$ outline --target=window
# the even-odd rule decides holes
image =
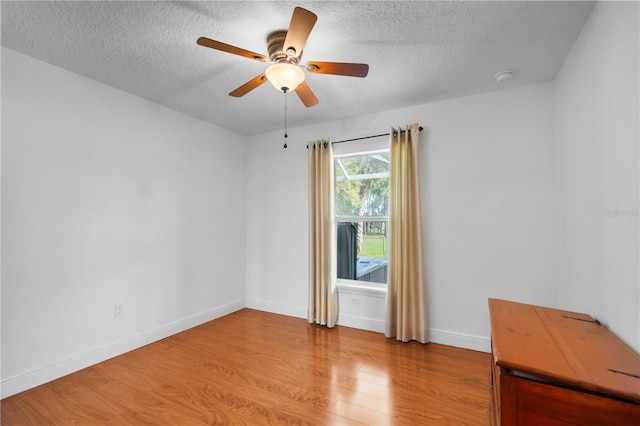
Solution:
[[[335,183],[335,207],[337,227],[337,279],[362,281],[372,283],[387,283],[388,246],[387,232],[388,228],[389,183],[389,170],[390,160],[389,149],[371,152],[334,155]]]

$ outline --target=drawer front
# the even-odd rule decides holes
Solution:
[[[606,424],[610,426],[640,424],[640,405],[603,396],[592,394],[517,377],[506,374],[501,374],[501,424],[506,425],[530,425],[534,426],[547,424],[560,425],[578,424],[586,426],[592,425],[597,426]]]

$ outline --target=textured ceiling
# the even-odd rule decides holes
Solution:
[[[303,60],[369,63],[369,75],[365,79],[307,73],[307,82],[321,102],[315,107],[305,108],[294,93],[288,97],[288,125],[293,127],[450,98],[554,79],[593,6],[591,2],[433,2],[426,1],[320,2],[221,1],[217,2],[150,1],[27,2],[1,1],[3,46],[245,135],[257,134],[281,129],[283,120],[284,96],[267,83],[240,98],[229,97],[228,93],[264,71],[268,65],[196,45],[198,37],[203,36],[266,55],[266,36],[275,30],[287,29],[294,6],[302,6],[318,15],[318,20],[305,46]],[[512,70],[515,78],[503,84],[495,83],[494,74],[504,70]]]

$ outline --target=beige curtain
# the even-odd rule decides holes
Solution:
[[[309,189],[309,289],[308,322],[334,327],[337,321],[338,313],[338,308],[336,284],[336,261],[335,246],[334,211],[333,160],[332,147],[329,141],[320,140],[309,144],[308,149]]]
[[[391,129],[390,153],[391,161],[390,178],[389,241],[388,288],[387,299],[386,336],[405,342],[415,340],[425,344],[428,340],[425,282],[423,268],[420,190],[419,185],[419,128],[418,124],[412,124],[405,129]]]

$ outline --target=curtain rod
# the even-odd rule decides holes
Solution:
[[[385,133],[383,134],[373,135],[350,139],[337,141],[332,142],[332,145],[342,143],[354,141],[367,139],[380,137],[387,136],[388,136],[392,133]],[[423,127],[419,126],[419,131],[423,131]],[[405,132],[405,130],[400,130],[401,133]]]

